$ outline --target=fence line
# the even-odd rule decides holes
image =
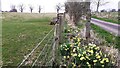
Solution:
[[[39,46],[46,38],[53,30],[55,28],[53,27],[50,31],[41,41],[42,42],[39,42],[35,48],[27,55],[25,59],[23,59],[23,60],[17,68],[21,68],[20,67],[28,58]]]
[[[57,59],[56,61],[57,56],[56,58],[58,52],[57,49],[58,49],[58,45],[61,43],[62,39],[61,37],[63,36],[61,35],[63,30],[62,26],[63,28],[63,16],[59,14],[57,14],[57,19],[58,17],[57,21],[58,20],[56,24],[55,25],[45,37],[34,47],[36,48],[33,48],[33,49],[23,60],[17,68],[21,68],[19,67],[23,65],[23,64],[31,55],[40,45],[48,36],[54,29],[54,34],[53,41],[52,41],[48,51],[47,49],[46,49],[48,45],[48,43],[52,37],[52,35],[50,39],[49,37],[49,39],[45,45],[42,50],[39,54],[35,60],[32,64],[32,68],[34,65],[35,67],[36,61],[37,63],[39,58],[42,54],[43,53],[46,51],[46,53],[42,56],[42,59],[44,55],[45,62],[46,61],[49,61],[44,63],[46,64],[45,65],[47,65],[49,63],[51,63],[51,67],[52,65],[53,67],[57,65]],[[47,60],[46,59],[46,57],[48,54],[50,50],[50,55],[49,53],[50,57],[47,58]]]
[[[51,40],[52,36],[51,35],[51,39],[50,37],[49,39],[40,53],[33,64],[32,63],[32,68],[38,60],[38,59],[41,55],[45,49],[48,44],[47,43]]]

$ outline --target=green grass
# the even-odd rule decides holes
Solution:
[[[46,34],[51,30],[53,26],[49,25],[50,20],[52,16],[40,14],[36,14],[20,13],[3,13],[2,30],[2,54],[3,64],[6,65],[16,66],[17,65],[21,62],[24,57],[24,55],[28,54],[36,45],[37,43],[41,41]]]
[[[94,18],[105,21],[117,24],[120,24],[120,22],[118,20],[114,20],[106,18],[101,18],[96,16],[92,16],[92,18]]]
[[[95,29],[95,32],[99,33],[99,36],[107,41],[107,43],[112,44],[113,46],[116,45],[114,46],[120,50],[120,40],[119,42],[120,38],[120,37],[116,36],[113,35],[99,27],[93,24],[91,24],[91,27],[94,31]]]

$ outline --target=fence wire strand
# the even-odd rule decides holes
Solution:
[[[20,68],[22,65],[30,56],[40,45],[47,37],[54,29],[54,26],[50,31],[41,41],[42,42],[39,42],[35,48],[27,55],[25,59],[23,59],[23,60],[17,68]]]
[[[53,38],[52,35],[50,39],[49,37],[49,39],[42,50],[39,54],[38,56],[32,65],[32,68],[38,60],[41,55],[44,51],[48,44],[48,42],[51,42],[49,41]]]

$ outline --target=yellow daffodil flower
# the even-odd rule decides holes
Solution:
[[[86,58],[82,57],[79,59],[82,60]]]
[[[84,51],[83,54],[86,54],[86,51]]]
[[[76,48],[79,49],[79,47]]]
[[[65,49],[66,51],[68,50],[66,49]]]
[[[112,64],[116,63],[112,61]]]
[[[101,66],[104,67],[104,65]]]
[[[88,64],[88,67],[91,68],[91,66],[92,65]]]
[[[93,50],[89,50],[87,51],[93,54]]]
[[[66,64],[62,65],[65,66],[66,66]]]
[[[98,62],[96,61],[98,60],[93,60],[94,63]]]
[[[97,55],[99,56],[95,57],[99,59],[100,57],[100,55]]]
[[[74,55],[73,53],[73,57],[77,56],[76,52]]]
[[[70,58],[70,56],[67,56],[67,58]]]
[[[80,38],[78,38],[78,42],[80,42]]]
[[[89,60],[91,59],[87,56],[85,57]]]
[[[102,55],[102,52],[100,50],[100,55]]]
[[[73,56],[73,53],[70,54]]]
[[[89,62],[86,63],[89,64]]]
[[[72,62],[73,68],[76,66],[74,63],[73,63]]]
[[[71,31],[69,30],[68,30],[69,32]]]
[[[105,62],[103,60],[99,62],[102,64]]]
[[[80,54],[77,56],[80,57],[82,55]]]
[[[71,44],[70,47],[73,47],[73,44]]]
[[[73,51],[74,53],[76,49],[74,47]]]
[[[64,56],[64,59],[66,59],[66,56]]]
[[[106,60],[104,61],[109,62],[109,59],[107,58],[103,58],[103,60]]]
[[[80,36],[80,34],[77,35]]]

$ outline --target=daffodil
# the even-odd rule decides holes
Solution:
[[[73,44],[71,44],[70,47],[73,47]]]
[[[86,51],[84,51],[83,54],[86,54]]]
[[[107,58],[102,59],[105,60],[107,62],[109,62],[109,59]]]
[[[101,66],[104,67],[104,65]]]
[[[66,56],[64,56],[64,59],[66,59]]]
[[[73,51],[74,53],[76,49],[74,47]]]
[[[116,63],[112,61],[112,64]]]
[[[70,58],[70,56],[67,56],[67,58]]]
[[[100,57],[100,55],[97,55],[99,56],[95,57],[99,59]]]
[[[80,42],[80,38],[78,38],[78,42]]]
[[[90,42],[88,45],[92,46],[92,44]]]
[[[102,64],[105,62],[103,60],[99,62]]]
[[[72,64],[74,68],[76,66],[73,62]]]
[[[76,48],[79,49],[79,47]]]
[[[70,54],[73,56],[73,53]]]
[[[77,56],[76,52],[75,54],[71,55],[74,57]]]
[[[68,50],[66,49],[65,49],[66,51]]]
[[[70,32],[70,30],[67,31]]]
[[[62,65],[65,66],[66,66],[66,64]]]
[[[93,54],[93,50],[89,50],[87,51]]]
[[[105,56],[106,58],[106,53]]]
[[[91,66],[92,65],[88,64],[88,67],[91,68]]]
[[[98,62],[96,61],[98,60],[93,60],[94,63]]]
[[[102,52],[100,50],[100,55],[102,55]]]
[[[89,64],[89,62],[86,63]]]
[[[78,54],[78,57],[82,56],[80,55],[82,54]]]
[[[107,57],[106,62],[110,62],[109,61]]]
[[[87,56],[85,57],[89,60],[91,59]]]
[[[79,59],[82,60],[86,58],[82,57]]]
[[[77,35],[80,36],[80,34]]]
[[[80,46],[80,42],[79,41],[78,46]]]
[[[101,48],[97,47],[94,49],[98,50]]]

